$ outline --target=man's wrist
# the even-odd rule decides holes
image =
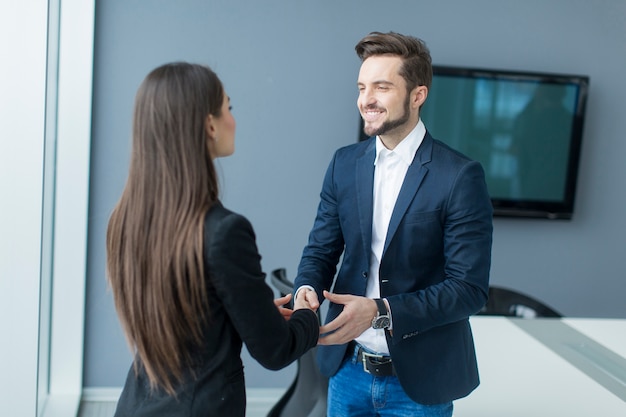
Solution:
[[[309,285],[302,285],[296,290],[294,294],[294,298],[296,298],[301,290],[305,289],[313,291],[315,291],[313,287]]]
[[[385,300],[378,298],[380,299],[374,299],[377,307],[377,315],[373,318],[371,327],[375,329],[386,329],[390,328],[391,323],[390,316],[387,303],[385,303]]]

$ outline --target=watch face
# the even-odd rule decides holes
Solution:
[[[388,328],[390,324],[390,321],[388,316],[378,316],[373,320],[372,327],[375,329],[379,329]]]

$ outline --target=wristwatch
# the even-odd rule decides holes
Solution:
[[[378,309],[378,314],[373,318],[372,323],[372,329],[386,329],[390,327],[390,318],[385,302],[381,299],[374,299],[377,305]]]

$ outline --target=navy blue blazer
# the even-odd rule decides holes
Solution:
[[[466,396],[480,383],[472,335],[468,318],[485,304],[488,292],[492,237],[492,208],[481,165],[469,159],[426,133],[403,182],[389,225],[379,271],[381,296],[388,299],[392,313],[393,331],[386,336],[399,381],[408,395],[416,402],[424,404],[438,404]],[[323,301],[322,289],[344,294],[365,295],[371,252],[375,138],[345,147],[336,152],[325,176],[317,215],[299,266],[294,286],[311,285]],[[330,377],[338,371],[348,345],[319,346],[318,358],[322,374]],[[325,323],[332,320],[342,311],[342,305],[330,304]],[[343,254],[343,260],[335,280],[336,267]]]

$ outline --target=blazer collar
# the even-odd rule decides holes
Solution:
[[[373,206],[374,163],[376,156],[375,138],[370,138],[369,143],[366,147],[362,155],[358,156],[355,173],[356,177],[355,181],[356,187],[359,222],[362,239],[363,248],[368,259],[371,251],[372,228]]]

